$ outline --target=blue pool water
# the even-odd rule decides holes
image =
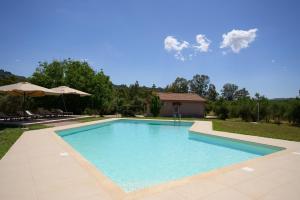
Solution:
[[[138,120],[118,120],[113,122],[109,122],[60,131],[57,133],[76,150],[94,165],[108,177],[120,186],[124,191],[129,192],[173,180],[209,171],[218,168],[258,157],[278,151],[280,148],[228,139],[225,138],[190,132],[188,130],[192,125],[192,123],[182,122],[178,123],[170,122]]]

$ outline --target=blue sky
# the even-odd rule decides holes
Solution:
[[[300,88],[300,27],[299,23],[300,15],[300,1],[258,1],[253,0],[201,1],[170,1],[138,0],[134,1],[66,0],[41,0],[31,1],[0,0],[0,68],[7,70],[20,75],[30,76],[37,66],[39,61],[48,61],[67,58],[87,60],[97,72],[102,68],[111,78],[115,84],[129,84],[138,80],[141,84],[150,86],[154,83],[158,86],[163,87],[175,80],[178,75],[190,80],[195,73],[208,75],[219,91],[226,82],[234,83],[249,90],[252,96],[256,91],[271,98],[278,97],[296,97]],[[204,36],[204,47],[196,42],[196,35]],[[168,36],[172,36],[169,46],[165,46],[165,41]],[[181,48],[184,41],[188,43],[187,48]],[[223,33],[227,41],[223,41]],[[251,35],[248,30],[254,30]],[[220,48],[224,42],[224,48]]]

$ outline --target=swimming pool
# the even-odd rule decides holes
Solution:
[[[170,181],[198,174],[272,153],[282,149],[271,146],[257,144],[209,135],[189,132],[189,129],[193,123],[187,122],[183,122],[177,123],[165,121],[139,120],[130,120],[123,119],[80,127],[56,132],[77,151],[126,192],[129,192]]]

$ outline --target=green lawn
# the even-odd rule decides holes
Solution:
[[[269,123],[256,123],[258,124],[246,122],[231,121],[213,120],[213,129],[219,131],[231,132],[236,133],[250,135],[272,138],[274,138],[295,141],[300,141],[300,127],[294,126],[287,124],[280,124],[280,125]]]
[[[14,127],[10,127],[0,126],[0,159],[2,158],[9,149],[22,134],[24,131],[40,129],[45,128],[49,128],[49,126],[43,125],[29,125],[31,126],[26,126],[26,128]]]

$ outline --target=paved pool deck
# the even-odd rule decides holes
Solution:
[[[216,131],[212,130],[212,123],[208,121],[196,121],[190,130],[196,132],[221,136],[236,139],[277,146],[286,148],[285,150],[272,154],[219,169],[179,180],[173,181],[130,193],[125,193],[114,183],[106,177],[58,136],[53,131],[110,121],[115,119],[104,120],[63,126],[25,132],[16,142],[0,161],[0,200],[7,200],[82,200],[138,199],[156,200],[163,199],[181,200],[186,199],[228,199],[232,200],[255,199],[300,199],[300,143],[296,142],[230,133]]]

